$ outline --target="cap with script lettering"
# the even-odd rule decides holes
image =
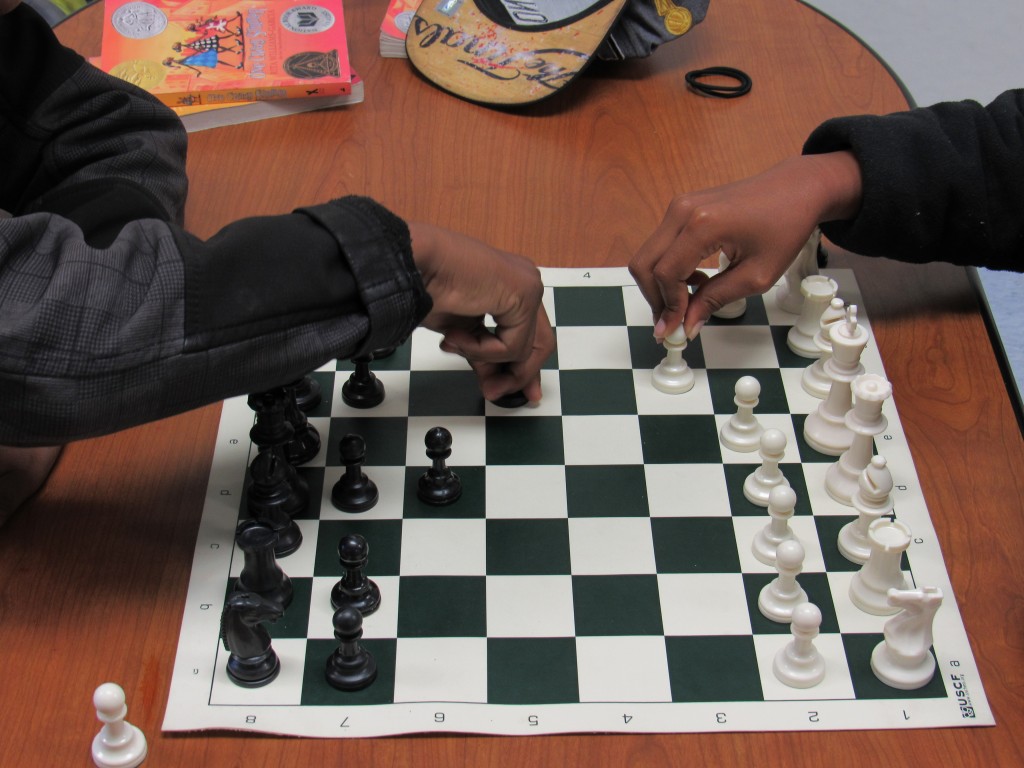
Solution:
[[[407,30],[406,47],[409,58],[418,71],[441,88],[471,101],[499,105],[519,105],[538,101],[559,91],[576,78],[590,62],[629,0],[423,0]]]

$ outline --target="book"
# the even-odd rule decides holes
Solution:
[[[311,111],[334,108],[363,102],[364,90],[362,79],[353,71],[351,93],[343,95],[308,98],[294,98],[193,106],[172,108],[179,116],[188,133],[192,133],[215,128],[286,116]]]
[[[192,106],[291,98],[343,96],[352,93],[342,0],[313,0],[309,3],[293,0],[105,0],[104,23],[100,60],[103,70],[146,89],[170,106]]]
[[[379,43],[379,52],[382,57],[399,58],[407,58],[405,43],[408,29],[416,10],[419,5],[419,0],[391,0],[380,28]]]

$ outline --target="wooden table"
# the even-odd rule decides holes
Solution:
[[[147,733],[152,765],[227,766],[315,765],[343,760],[350,765],[483,765],[772,764],[775,760],[807,765],[928,764],[1008,765],[1024,763],[1024,557],[1024,445],[965,270],[941,264],[923,267],[841,256],[857,273],[997,724],[995,728],[916,731],[615,736],[579,735],[531,738],[448,736],[332,741],[227,735],[164,735],[160,731],[220,407],[216,406],[68,448],[46,490],[0,532],[0,665],[2,680],[0,762],[9,765],[89,765],[89,744],[98,727],[90,699],[96,684],[118,681],[128,694],[130,720]],[[367,83],[366,103],[342,111],[306,115],[197,134],[190,149],[188,226],[203,238],[239,216],[280,212],[347,193],[369,194],[405,216],[462,230],[550,265],[622,266],[662,216],[673,193],[742,178],[798,151],[807,132],[830,115],[903,110],[907,102],[885,68],[855,40],[818,13],[792,0],[714,0],[705,23],[645,61],[597,66],[560,97],[517,112],[494,111],[446,96],[416,76],[405,61],[378,58],[377,28],[387,3],[350,0],[346,10],[352,61]],[[711,100],[687,91],[684,72],[713,64],[740,67],[754,78],[753,93],[738,100]],[[59,35],[86,55],[98,52],[101,8],[93,7],[62,24]]]

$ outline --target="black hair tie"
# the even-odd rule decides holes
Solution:
[[[685,78],[686,83],[692,90],[707,96],[719,98],[734,98],[744,95],[752,89],[752,80],[746,73],[738,69],[729,67],[717,66],[696,70],[686,73]],[[738,84],[734,86],[706,83],[703,79],[712,76],[721,76],[735,80]]]

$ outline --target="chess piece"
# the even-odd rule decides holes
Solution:
[[[373,408],[383,402],[385,395],[384,385],[371,371],[369,365],[373,358],[372,354],[353,358],[354,370],[347,381],[342,385],[342,398],[344,403],[352,408],[363,409]]]
[[[801,385],[805,392],[819,399],[825,399],[831,386],[831,380],[825,370],[825,362],[831,357],[832,349],[830,335],[831,327],[845,319],[845,303],[843,299],[835,297],[823,312],[819,321],[819,327],[813,338],[814,344],[821,350],[821,355],[804,369],[801,378]]]
[[[868,533],[871,549],[868,560],[854,576],[850,583],[849,594],[852,602],[863,611],[875,615],[889,615],[899,612],[888,602],[888,591],[892,589],[903,590],[907,588],[907,581],[901,569],[902,556],[911,543],[911,532],[908,526],[900,521],[884,518],[875,521],[869,526]]]
[[[788,484],[779,484],[770,489],[768,499],[768,510],[771,520],[755,536],[752,543],[752,552],[759,561],[770,566],[776,566],[776,550],[784,541],[796,539],[788,524],[793,515],[796,502],[796,494]]]
[[[735,319],[742,316],[746,312],[747,304],[746,298],[741,298],[729,303],[712,313],[714,317],[722,319]],[[719,252],[719,269],[720,273],[725,271],[729,266],[731,262],[723,250]]]
[[[298,408],[304,412],[308,412],[316,408],[322,401],[322,389],[319,381],[311,376],[308,375],[288,385],[293,390]]]
[[[327,660],[325,676],[326,681],[334,688],[345,691],[353,691],[363,689],[373,683],[377,676],[377,667],[373,655],[361,646],[359,641],[362,636],[362,616],[359,611],[351,607],[341,607],[333,615],[334,634],[340,645]]]
[[[850,446],[826,472],[825,488],[830,497],[841,504],[853,506],[853,498],[857,491],[860,475],[870,463],[875,437],[883,433],[887,427],[887,418],[881,413],[884,402],[891,396],[892,388],[885,378],[876,374],[866,374],[857,378],[853,383],[854,404],[843,420],[854,436]]]
[[[884,640],[875,647],[871,657],[871,667],[877,678],[891,687],[903,690],[915,690],[927,685],[935,674],[936,662],[930,650],[933,641],[932,629],[935,614],[942,603],[943,595],[940,589],[932,586],[919,589],[905,590],[889,589],[888,601],[892,606],[902,608],[901,612],[885,623],[883,630]]]
[[[259,453],[250,468],[251,483],[246,489],[246,509],[252,518],[270,527],[278,535],[273,554],[278,558],[288,556],[298,549],[302,541],[302,533],[292,517],[306,509],[309,500],[296,492],[288,480],[287,462],[282,461],[276,452],[267,450]]]
[[[247,405],[257,413],[254,425],[250,430],[250,438],[258,447],[260,452],[269,451],[275,452],[283,463],[291,491],[296,497],[304,500],[303,507],[307,506],[309,501],[309,491],[308,484],[299,474],[288,460],[286,447],[295,439],[295,430],[286,417],[286,411],[288,398],[283,387],[279,387],[268,391],[249,395]]]
[[[769,502],[769,496],[771,489],[778,485],[789,485],[789,481],[785,477],[779,467],[780,462],[784,457],[787,441],[784,433],[777,429],[772,428],[764,431],[761,436],[759,446],[759,452],[762,462],[744,481],[743,492],[748,501],[758,506],[767,507]]]
[[[426,454],[432,461],[432,466],[418,479],[417,490],[417,497],[425,503],[436,506],[441,506],[453,503],[461,497],[462,491],[461,481],[457,474],[445,465],[446,460],[451,454],[452,436],[449,430],[438,426],[430,429],[425,436]]]
[[[97,718],[104,724],[93,740],[91,750],[94,763],[100,768],[133,768],[140,765],[146,758],[148,749],[145,737],[141,730],[125,720],[127,713],[126,698],[123,689],[115,683],[109,682],[101,685],[95,690],[93,698]]]
[[[361,436],[354,434],[346,434],[340,440],[339,447],[342,460],[345,465],[345,472],[332,488],[331,497],[332,504],[341,511],[356,513],[370,510],[379,500],[379,492],[376,485],[362,470],[366,455],[365,442]]]
[[[290,604],[294,595],[294,590],[290,579],[277,564],[274,551],[278,536],[270,527],[255,520],[245,520],[240,523],[236,531],[236,543],[243,553],[244,559],[243,568],[236,581],[234,589],[241,592],[253,592],[280,607],[283,612]]]
[[[823,275],[810,275],[802,279],[800,286],[803,302],[798,320],[787,332],[787,345],[791,351],[802,357],[814,359],[820,357],[821,349],[814,343],[814,337],[820,327],[820,320],[824,312],[838,291],[838,284],[833,280]]]
[[[226,669],[229,679],[238,686],[249,688],[263,687],[273,681],[280,672],[280,660],[272,647],[270,635],[263,622],[276,622],[283,614],[282,608],[276,603],[253,592],[234,591],[226,599],[221,618],[220,637],[226,650],[230,652]]]
[[[682,394],[693,388],[695,381],[694,374],[683,357],[683,352],[688,344],[682,324],[666,337],[663,343],[667,354],[655,368],[652,373],[652,384],[658,390],[667,394]]]
[[[308,420],[305,414],[298,405],[296,384],[290,384],[282,388],[285,394],[285,417],[293,429],[293,438],[284,445],[285,456],[289,463],[295,466],[304,464],[312,460],[319,452],[321,445],[321,439],[318,431]]]
[[[893,504],[891,494],[894,484],[885,457],[876,454],[861,474],[858,483],[858,489],[853,498],[853,505],[858,513],[857,519],[843,526],[838,535],[837,544],[841,553],[847,560],[862,565],[867,562],[871,549],[868,533],[868,528],[874,521],[893,512]]]
[[[820,229],[815,228],[785,273],[783,282],[778,286],[775,295],[776,304],[778,308],[790,314],[800,315],[803,303],[803,297],[800,288],[803,279],[808,276],[818,274],[818,254],[821,237]]]
[[[807,443],[815,450],[826,455],[839,456],[850,447],[854,436],[845,423],[845,415],[852,406],[852,382],[866,371],[859,360],[870,337],[867,331],[857,320],[857,305],[848,305],[845,320],[832,326],[829,335],[832,346],[832,357],[823,365],[832,383],[827,396],[817,409],[808,415],[804,424],[804,436]]]
[[[377,610],[381,601],[379,586],[365,575],[365,568],[368,562],[369,546],[364,537],[358,534],[343,536],[338,545],[339,561],[344,571],[341,579],[335,584],[331,594],[332,608],[351,607],[359,611],[364,617],[371,614]]]
[[[825,673],[825,663],[823,658],[814,646],[813,641],[818,635],[822,617],[819,608],[808,601],[799,605],[793,610],[791,624],[793,639],[776,654],[773,665],[773,671],[777,679],[788,686],[801,689],[813,687],[823,680]]]
[[[735,385],[735,393],[734,402],[738,409],[722,427],[719,434],[721,443],[731,450],[742,452],[750,452],[758,450],[763,429],[753,412],[759,401],[760,385],[756,378],[749,376],[743,376],[738,379]]]
[[[780,623],[789,623],[797,606],[808,601],[808,596],[796,579],[802,571],[805,552],[799,541],[794,538],[781,542],[777,549],[775,566],[779,575],[761,589],[758,600],[758,608],[764,616],[772,621]]]

